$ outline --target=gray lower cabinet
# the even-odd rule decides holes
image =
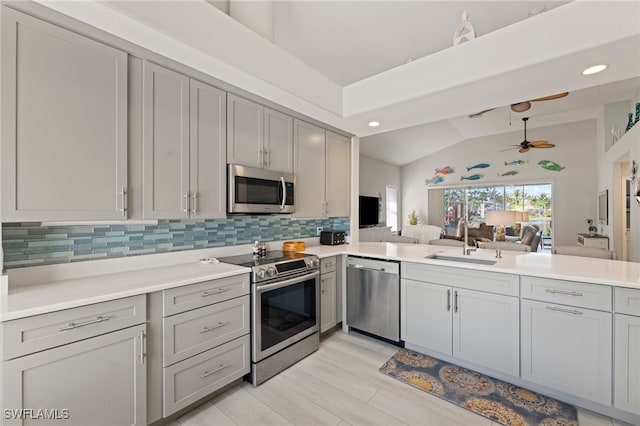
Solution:
[[[249,278],[248,274],[234,276],[163,290],[162,347],[163,407],[162,414],[165,418],[232,382],[250,372],[250,313]]]
[[[143,67],[143,151],[142,155],[143,217],[149,219],[170,219],[190,217],[209,218],[226,217],[226,162],[226,93],[220,90],[145,60]]]
[[[614,336],[615,341],[614,352],[615,356],[614,363],[614,407],[640,416],[640,361],[640,313],[640,290],[621,288],[615,288],[615,297]]]
[[[320,333],[324,332],[334,327],[337,323],[338,315],[337,290],[337,262],[336,257],[330,257],[321,259],[320,266]]]
[[[402,265],[401,294],[401,337],[408,345],[428,350],[436,355],[441,354],[470,362],[487,368],[517,376],[519,375],[520,350],[519,333],[520,329],[519,314],[519,298],[514,296],[518,291],[518,277],[511,275],[408,263],[404,261]]]
[[[531,277],[522,277],[522,291],[523,299],[521,303],[522,323],[521,343],[522,347],[522,378],[529,381],[560,391],[609,406],[612,398],[612,334],[613,320],[611,310],[611,287],[607,286]]]
[[[127,217],[127,56],[124,52],[3,6],[1,35],[2,95],[1,163],[2,175],[2,221],[85,220],[123,219]]]
[[[3,363],[2,370],[3,418],[7,424],[31,424],[37,421],[29,417],[6,417],[7,410],[31,409],[26,416],[56,416],[47,423],[70,425],[102,424],[107,425],[146,425],[147,359],[146,308],[144,295],[140,295],[2,322]],[[33,410],[50,410],[45,412]]]

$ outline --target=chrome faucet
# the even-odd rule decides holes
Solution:
[[[467,219],[462,217],[461,221],[464,228],[464,238],[463,255],[470,255],[471,252],[477,250],[476,248],[469,248],[468,245],[468,228],[469,224]]]

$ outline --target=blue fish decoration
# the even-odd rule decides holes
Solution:
[[[557,163],[549,160],[542,160],[537,163],[541,166],[541,167],[547,170],[552,171],[560,171],[564,169],[566,167],[561,166]]]
[[[469,167],[466,167],[467,171],[469,171],[475,169],[486,168],[490,167],[490,164],[486,163],[479,163]]]
[[[485,175],[479,174],[473,174],[475,175],[465,176],[461,176],[460,180],[476,180],[480,179]]]
[[[501,177],[509,176],[513,176],[519,173],[516,171],[509,171],[498,175]]]
[[[521,165],[525,163],[525,161],[521,160],[514,160],[516,161],[508,162],[509,163],[505,162],[504,165],[507,166],[514,166]]]
[[[432,185],[440,183],[444,181],[444,178],[440,175],[436,175],[432,178],[427,180],[425,180],[425,184],[428,185]]]

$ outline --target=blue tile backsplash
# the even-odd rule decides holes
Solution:
[[[298,220],[280,216],[233,216],[225,219],[205,220],[177,220],[161,221],[156,225],[98,225],[42,226],[38,223],[3,223],[2,228],[2,243],[5,269],[147,254],[226,246],[248,244],[256,240],[264,242],[315,237],[317,227],[349,232],[349,218]]]

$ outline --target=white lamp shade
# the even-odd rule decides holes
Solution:
[[[498,225],[507,226],[512,225],[516,223],[516,211],[488,211],[486,214],[486,221],[487,225]]]
[[[524,212],[516,211],[516,218],[515,223],[522,222],[528,222],[529,220],[529,216],[528,212]]]

